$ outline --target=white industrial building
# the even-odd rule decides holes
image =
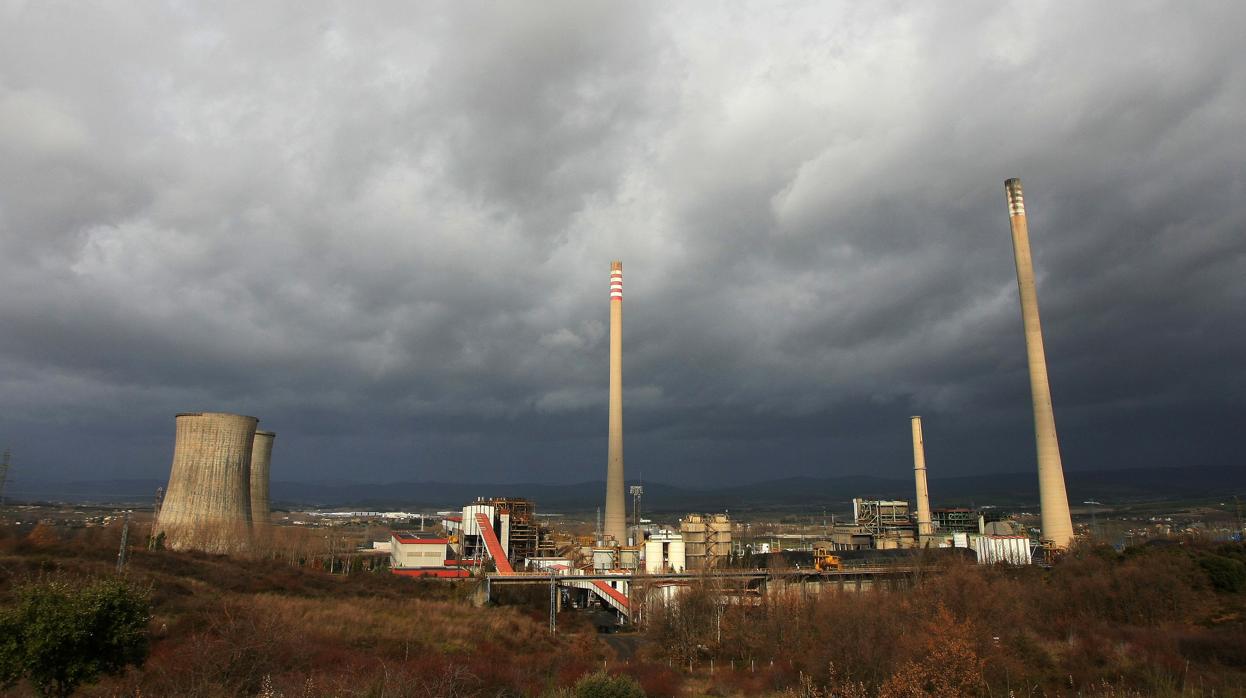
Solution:
[[[448,558],[447,551],[449,540],[431,533],[403,532],[396,532],[391,535],[390,546],[391,566],[393,570],[432,568],[444,568]]]
[[[975,549],[980,564],[986,564],[1005,563],[1013,565],[1025,565],[1032,564],[1032,551],[1029,538],[1025,536],[1010,536],[983,535],[972,537],[969,545]]]
[[[969,548],[975,551],[979,564],[989,564],[1004,563],[1014,565],[1028,565],[1033,563],[1033,551],[1030,540],[1026,535],[985,535],[956,532],[945,540],[941,547]]]

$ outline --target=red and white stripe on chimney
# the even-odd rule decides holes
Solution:
[[[612,268],[610,278],[610,297],[611,301],[617,300],[622,301],[622,275],[621,264],[618,268]]]

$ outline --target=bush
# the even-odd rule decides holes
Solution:
[[[580,679],[575,686],[575,697],[580,698],[644,698],[646,694],[639,684],[630,677],[622,675],[612,676],[603,672],[596,672]]]
[[[16,605],[0,612],[0,685],[9,686],[27,677],[41,695],[69,696],[79,685],[93,682],[102,674],[118,674],[128,665],[141,665],[149,652],[146,628],[149,617],[148,603],[144,595],[120,580],[105,579],[84,585],[61,581],[28,584],[18,589]]]
[[[1201,566],[1207,575],[1209,581],[1217,591],[1239,593],[1246,589],[1246,564],[1236,559],[1219,555],[1209,555],[1199,560]]]

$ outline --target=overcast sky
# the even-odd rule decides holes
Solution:
[[[0,446],[12,448],[18,481],[168,476],[176,411],[251,413],[277,434],[273,479],[547,481],[605,478],[609,261],[625,262],[624,409],[627,477],[684,484],[735,483],[795,475],[911,475],[910,414],[923,414],[931,476],[1021,471],[1036,467],[1030,399],[1003,180],[1020,176],[1025,187],[1059,436],[1067,469],[1242,464],[1246,386],[1246,3],[1009,2],[529,3],[95,3],[5,1],[0,8]]]

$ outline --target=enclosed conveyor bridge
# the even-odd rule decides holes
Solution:
[[[577,579],[575,575],[559,575],[556,582],[561,585],[589,589],[602,599],[603,603],[617,611],[625,617],[630,617],[629,597],[602,579]],[[525,574],[516,572],[508,559],[487,515],[482,512],[475,515],[477,525],[486,550],[494,561],[499,577],[539,577],[535,574]],[[538,575],[545,578],[551,575]]]

